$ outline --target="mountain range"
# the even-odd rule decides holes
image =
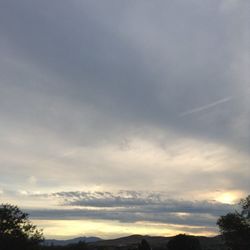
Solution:
[[[48,246],[52,245],[57,246],[65,246],[71,244],[75,244],[79,242],[83,242],[83,241],[87,243],[93,243],[99,241],[103,240],[102,239],[97,237],[79,237],[75,238],[67,240],[62,240],[50,239],[46,239],[43,243],[43,245],[47,245]]]
[[[113,239],[105,240],[102,239],[97,237],[80,237],[68,240],[50,240],[52,239],[45,240],[44,244],[47,245],[52,245],[64,246],[69,244],[73,244],[77,243],[81,241],[85,241],[88,245],[94,247],[92,248],[101,247],[109,248],[116,247],[121,248],[132,247],[138,245],[141,241],[143,239],[147,240],[151,246],[155,249],[160,249],[165,246],[166,246],[167,242],[173,237],[154,236],[142,235],[130,235],[130,236]],[[223,246],[221,236],[209,237],[201,236],[197,236],[201,244],[203,249],[224,249]]]

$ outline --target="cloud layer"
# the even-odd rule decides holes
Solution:
[[[30,1],[5,0],[0,3],[0,166],[0,196],[3,201],[10,201],[24,207],[42,208],[42,202],[32,203],[29,194],[24,201],[16,194],[53,193],[65,199],[68,206],[93,206],[103,208],[105,204],[110,210],[115,204],[127,209],[131,204],[136,207],[137,214],[117,212],[113,219],[123,221],[152,220],[151,208],[169,215],[160,216],[156,221],[176,221],[163,207],[174,206],[176,211],[189,213],[189,207],[201,214],[203,210],[216,216],[206,206],[194,201],[215,200],[219,202],[234,203],[241,197],[249,193],[250,108],[249,69],[250,65],[249,2],[237,0],[203,1],[115,1],[109,0],[101,2],[85,1]],[[125,198],[112,194],[121,190],[133,190],[137,192],[166,193],[169,199],[157,203],[156,197]],[[100,216],[97,211],[84,210],[80,211],[90,218],[109,217],[103,210]],[[98,198],[89,197],[89,192],[107,192]],[[202,224],[198,217],[193,216],[187,223]],[[175,199],[191,200],[190,207],[185,202],[176,204]],[[71,215],[81,213],[71,208]],[[146,207],[150,212],[141,215]],[[53,210],[55,203],[48,208]],[[72,191],[72,200],[68,197]],[[211,207],[216,212],[217,207]],[[80,190],[78,194],[73,190]]]
[[[45,209],[27,210],[34,220],[76,220],[87,219],[117,221],[124,223],[157,223],[188,227],[190,232],[197,230],[200,226],[208,231],[215,231],[215,226],[218,216],[222,215],[236,208],[232,205],[224,204],[213,201],[190,201],[169,199],[162,193],[152,193],[129,191],[121,191],[117,193],[105,192],[63,192],[47,194],[33,195],[33,199],[44,198],[50,200],[57,200],[60,206],[55,209]]]

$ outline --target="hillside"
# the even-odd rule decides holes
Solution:
[[[76,238],[75,238],[67,240],[62,240],[50,239],[46,239],[43,243],[43,245],[48,246],[54,245],[55,246],[65,246],[71,244],[75,244],[79,242],[93,243],[98,241],[103,240],[97,237],[78,237]]]
[[[91,246],[96,249],[100,248],[111,249],[135,249],[142,239],[146,239],[149,243],[153,249],[164,249],[166,246],[168,242],[172,237],[154,236],[130,235],[132,236],[125,237],[109,240],[103,240],[88,244]],[[202,246],[203,250],[216,250],[218,249],[223,250],[223,248],[222,241],[220,236],[212,237],[197,236]]]

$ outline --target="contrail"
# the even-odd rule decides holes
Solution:
[[[216,101],[207,105],[206,105],[192,109],[182,113],[179,116],[181,117],[189,115],[196,113],[198,113],[205,110],[209,109],[221,104],[231,101],[234,98],[231,96],[224,98]]]

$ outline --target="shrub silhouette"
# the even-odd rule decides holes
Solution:
[[[138,250],[151,250],[151,248],[148,242],[144,239],[143,238],[141,242],[138,246]]]
[[[180,234],[180,235],[175,236],[170,240],[169,241],[167,245],[167,249],[170,250],[201,250],[201,246],[199,240],[194,236],[189,236],[184,234]]]
[[[32,225],[28,218],[28,214],[24,213],[16,206],[8,204],[2,204],[0,207],[0,250],[17,250],[15,249],[29,250],[38,249],[40,243],[43,239],[42,232],[35,227],[37,226]]]

